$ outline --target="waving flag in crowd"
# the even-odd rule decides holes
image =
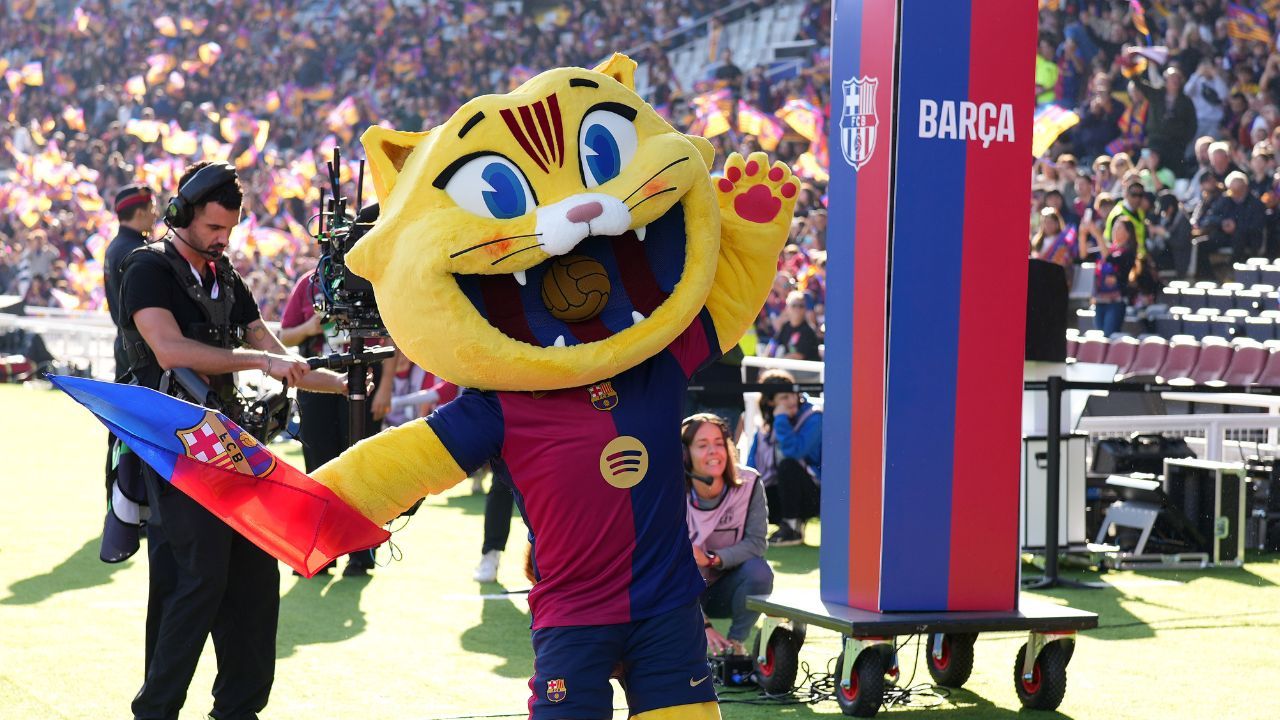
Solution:
[[[801,136],[812,142],[818,137],[818,131],[820,112],[811,102],[803,99],[796,98],[787,101],[775,114],[785,122]]]
[[[775,151],[784,133],[781,124],[776,118],[765,113],[739,98],[737,106],[737,116],[738,132],[754,135],[758,137],[761,147],[766,151],[771,152]]]
[[[709,138],[723,134],[731,129],[727,107],[730,100],[730,93],[728,89],[721,89],[696,96],[692,98],[691,103],[695,109],[695,120],[691,128],[690,132]]]
[[[1038,108],[1034,116],[1032,149],[1033,157],[1040,157],[1049,149],[1061,134],[1079,122],[1079,116],[1074,112],[1054,104],[1048,103]]]
[[[1151,35],[1147,21],[1144,8],[1140,0],[1129,0],[1131,11],[1131,16],[1134,27],[1144,36],[1148,45],[1151,45]]]
[[[1272,39],[1267,18],[1263,14],[1234,3],[1228,3],[1227,12],[1228,21],[1227,26],[1229,36],[1238,39],[1264,42],[1270,44]]]
[[[90,411],[163,479],[187,494],[250,541],[305,576],[310,578],[340,555],[374,547],[389,539],[389,533],[362,516],[328,489],[277,458],[266,447],[222,414],[146,388],[63,376],[49,376],[52,383]]]

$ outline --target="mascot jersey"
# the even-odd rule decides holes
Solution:
[[[534,567],[537,579],[529,598],[534,628],[621,623],[656,616],[692,601],[706,586],[693,560],[685,526],[682,446],[671,428],[679,424],[689,375],[719,353],[709,317],[703,312],[668,348],[639,366],[591,386],[535,393],[464,391],[459,398],[425,420],[465,471],[492,460],[495,474],[513,484],[517,504],[532,532]]]

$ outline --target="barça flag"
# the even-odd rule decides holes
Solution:
[[[1061,134],[1079,122],[1079,116],[1074,112],[1053,104],[1045,104],[1036,110],[1033,122],[1033,129],[1032,152],[1033,157],[1039,157],[1047,152]]]
[[[389,532],[368,520],[328,489],[294,468],[278,460],[266,447],[222,414],[146,388],[64,376],[49,376],[51,382],[89,410],[162,478],[177,487],[260,548],[309,578],[341,555],[375,547],[389,539]]]
[[[1227,25],[1228,35],[1236,39],[1258,41],[1270,44],[1272,40],[1267,19],[1263,14],[1246,8],[1234,3],[1228,3],[1227,12],[1228,21]]]

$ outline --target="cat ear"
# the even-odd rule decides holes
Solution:
[[[711,142],[704,137],[696,135],[684,135],[694,146],[704,161],[707,169],[710,170],[713,166],[715,151]]]
[[[635,91],[634,75],[638,64],[629,57],[621,53],[614,53],[610,58],[594,68],[595,71],[610,76],[631,90]]]
[[[374,186],[379,201],[385,203],[387,197],[393,188],[404,165],[411,152],[426,139],[430,131],[415,132],[397,131],[375,125],[370,127],[361,135],[361,141],[370,164]]]

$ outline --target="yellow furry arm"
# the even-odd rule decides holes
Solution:
[[[357,444],[310,474],[316,481],[324,485],[374,523],[383,524],[396,517],[423,496],[442,492],[461,481],[466,475],[427,423],[419,420],[380,433]]]
[[[770,166],[766,154],[757,152],[746,159],[734,152],[725,162],[725,176],[715,181],[721,212],[721,240],[719,261],[707,305],[723,352],[736,345],[758,315],[776,275],[778,256],[787,238],[799,186],[788,167],[779,161]]]

